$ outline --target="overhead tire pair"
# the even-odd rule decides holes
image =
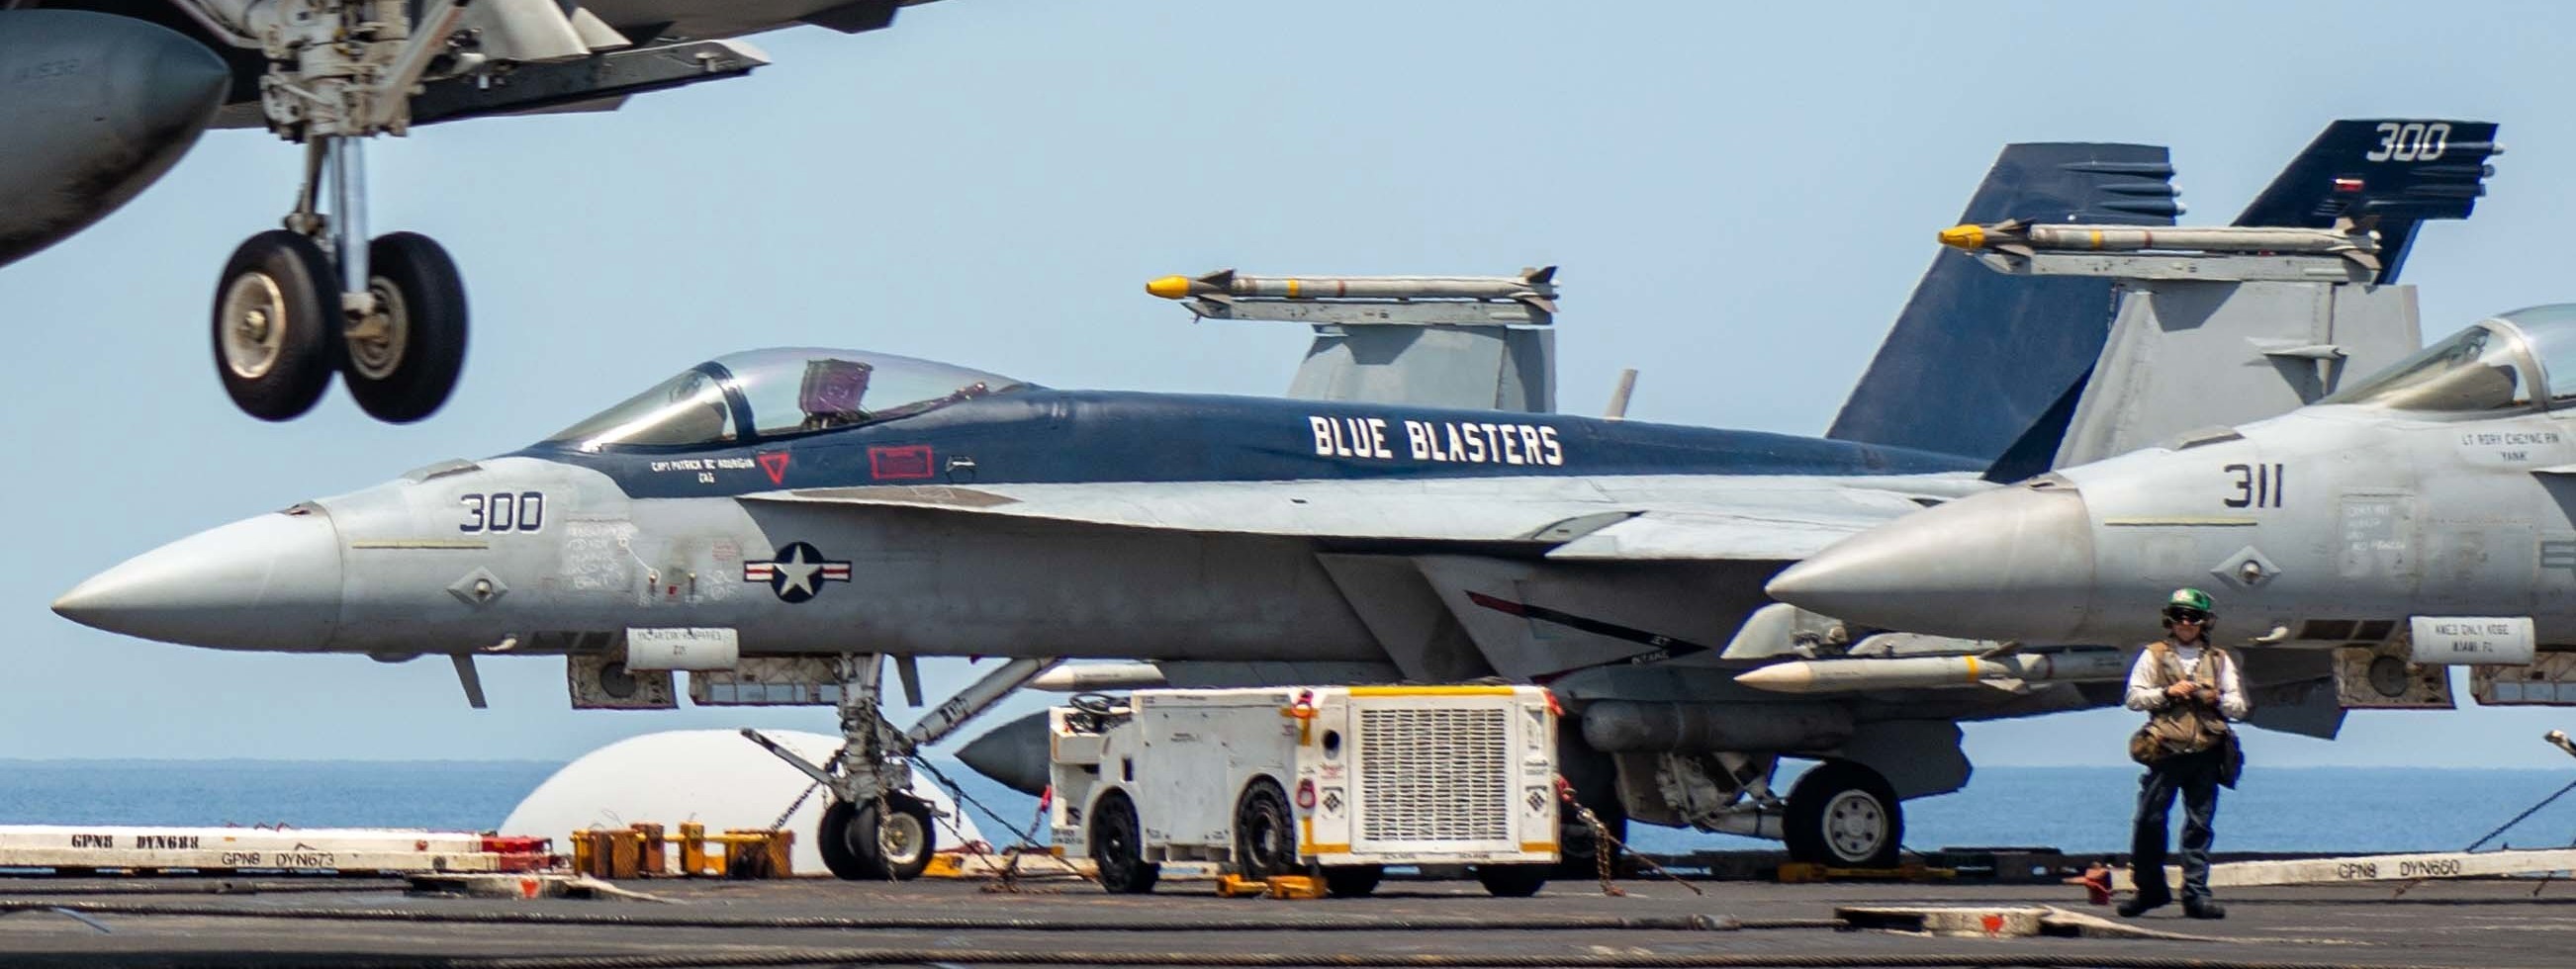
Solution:
[[[904,793],[884,797],[882,814],[877,803],[856,804],[837,800],[826,808],[817,830],[817,847],[828,871],[845,881],[907,881],[921,876],[934,854],[936,843],[930,806]]]
[[[376,318],[354,329],[345,321],[336,266],[312,238],[277,229],[253,237],[238,248],[227,265],[215,297],[211,336],[218,373],[229,396],[241,410],[266,421],[285,421],[302,415],[317,403],[335,369],[342,374],[354,398],[369,415],[390,423],[408,423],[427,417],[445,402],[461,370],[469,325],[461,276],[447,253],[429,237],[394,232],[369,245],[370,289],[381,310]]]

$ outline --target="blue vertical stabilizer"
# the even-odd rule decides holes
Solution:
[[[2111,281],[2095,278],[2017,278],[1991,272],[1962,253],[1942,251],[1926,272],[1878,353],[1827,433],[1832,438],[1941,452],[1992,461],[2029,433],[2088,374],[2103,347],[2114,306]],[[2166,147],[2122,144],[2033,143],[2007,145],[1961,215],[1960,223],[1989,224],[2009,220],[2170,226],[2180,210]]]

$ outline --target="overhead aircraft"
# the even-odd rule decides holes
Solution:
[[[1901,799],[1956,790],[1969,776],[1956,723],[2099,706],[2117,690],[2034,674],[2003,689],[1909,689],[1798,696],[1735,683],[1739,671],[1838,640],[1848,630],[1771,608],[1760,585],[1781,567],[1861,529],[1996,486],[1984,478],[2068,424],[2059,402],[2081,390],[2111,334],[2111,283],[2091,278],[2006,279],[1946,257],[1936,261],[1889,337],[1917,355],[1880,357],[1825,438],[1533,413],[1399,404],[1052,389],[986,372],[881,353],[825,349],[760,350],[704,362],[531,446],[490,459],[430,464],[387,484],[246,519],[146,553],[80,584],[54,603],[58,614],[103,630],[215,649],[451,656],[473,697],[475,655],[565,655],[576,705],[670,706],[675,667],[701,702],[837,703],[851,748],[837,765],[805,765],[838,799],[819,834],[836,871],[854,878],[917,873],[926,808],[902,796],[902,752],[1067,657],[1153,659],[1180,681],[1447,682],[1490,676],[1549,683],[1568,704],[1566,775],[1604,817],[1784,838],[1801,859],[1885,864],[1902,844]],[[2163,226],[2180,210],[2162,147],[2028,143],[2005,148],[1965,217]],[[907,734],[881,724],[882,657],[1015,656]],[[1783,799],[1769,785],[1781,755],[1823,758]],[[1981,644],[1920,639],[1892,647],[1929,656],[1973,655]],[[2363,357],[2385,345],[2356,332],[2348,342]]]
[[[733,37],[805,23],[855,33],[889,26],[899,9],[929,0],[582,0],[14,0],[0,4],[0,123],[10,150],[0,153],[0,181],[15,201],[0,207],[0,267],[40,251],[117,210],[174,166],[208,127],[262,127],[305,148],[302,188],[282,227],[250,237],[226,263],[213,299],[212,342],[219,377],[235,404],[257,418],[286,421],[311,409],[338,370],[358,404],[373,417],[397,423],[424,419],[446,401],[462,366],[469,322],[465,289],[452,259],[434,240],[412,232],[369,237],[364,146],[373,137],[402,135],[416,125],[498,114],[612,109],[634,94],[747,74],[767,61]]]

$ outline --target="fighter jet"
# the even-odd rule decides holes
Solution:
[[[0,5],[0,130],[8,133],[0,177],[14,201],[0,207],[0,266],[41,250],[116,211],[172,167],[208,127],[262,127],[305,148],[302,189],[282,228],[253,236],[234,252],[217,285],[211,326],[218,376],[239,408],[263,420],[291,420],[316,404],[336,368],[362,410],[389,423],[417,421],[443,405],[461,369],[468,328],[466,293],[453,261],[435,241],[411,232],[369,237],[364,146],[370,138],[405,135],[411,126],[493,114],[612,109],[634,94],[747,74],[766,62],[757,50],[729,38],[803,23],[857,33],[889,26],[899,9],[929,0],[583,0],[20,0]]]
[[[1986,270],[1949,258],[1937,261],[1889,339],[1923,342],[1928,360],[1879,361],[1843,413],[1836,435],[1816,438],[1549,414],[1353,402],[1054,389],[987,372],[882,353],[806,348],[755,351],[703,362],[538,443],[491,459],[430,464],[387,484],[246,519],[146,553],[78,585],[54,604],[60,615],[111,632],[221,649],[451,656],[473,697],[476,655],[565,655],[576,706],[672,706],[674,668],[700,703],[836,703],[851,747],[836,765],[803,765],[839,799],[819,835],[836,872],[860,878],[918,873],[929,822],[895,759],[1064,658],[1124,658],[1279,682],[1454,681],[1493,676],[1550,683],[1569,706],[1567,776],[1606,817],[1783,838],[1801,859],[1884,865],[1902,844],[1901,799],[1954,790],[1968,778],[1956,722],[2091,707],[2111,696],[2077,682],[2111,675],[2085,654],[2017,656],[2012,683],[1796,694],[1736,683],[1754,664],[1868,648],[1977,664],[1993,644],[1853,639],[1843,623],[1766,603],[1760,586],[1783,565],[1902,514],[1998,487],[1984,478],[2039,435],[2110,336],[2108,282],[2072,277],[1984,286]],[[2146,145],[2010,145],[1967,210],[1969,219],[2163,225],[2178,211],[2163,150]],[[883,724],[878,696],[883,656],[1016,657],[908,732]],[[1782,799],[1769,786],[1782,755],[1824,758]],[[1496,279],[1495,302],[1544,298],[1529,278]],[[1281,287],[1299,293],[1357,292],[1347,281],[1306,278]],[[1886,442],[1939,435],[1968,444],[1946,452]],[[2008,357],[1994,346],[2058,347]]]
[[[1769,589],[1782,600],[1879,627],[2040,643],[2127,643],[2152,638],[2158,597],[2176,586],[2206,586],[2219,596],[2228,627],[2269,649],[2403,646],[2393,655],[2419,663],[2525,668],[2506,678],[2552,686],[2564,670],[2532,668],[2536,648],[2576,648],[2576,441],[2564,428],[2566,408],[2576,401],[2576,304],[2521,309],[2478,322],[2316,404],[2270,420],[2185,433],[2157,447],[2061,470],[1903,519],[1831,547],[1777,577]],[[2379,685],[2393,698],[2404,683],[2383,665]]]

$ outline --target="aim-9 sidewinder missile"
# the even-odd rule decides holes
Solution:
[[[2377,234],[2346,220],[2329,229],[2286,227],[2149,227],[2122,225],[2036,224],[2012,220],[1992,225],[1962,225],[1940,231],[1938,238],[1943,245],[1969,250],[1994,250],[2028,257],[2039,251],[2122,251],[2167,250],[2207,252],[2338,255],[2375,270],[2379,267]]]
[[[1517,276],[1352,276],[1324,277],[1252,276],[1225,269],[1194,277],[1171,275],[1147,282],[1146,291],[1153,296],[1174,300],[1197,298],[1227,304],[1236,299],[1484,300],[1521,302],[1550,313],[1555,311],[1554,266],[1524,270]]]
[[[1774,663],[1737,675],[1736,682],[1759,689],[1789,693],[1831,693],[1992,683],[2121,679],[2128,675],[2128,664],[2117,650],[2087,650],[2045,654],[2026,654],[1811,660]]]

